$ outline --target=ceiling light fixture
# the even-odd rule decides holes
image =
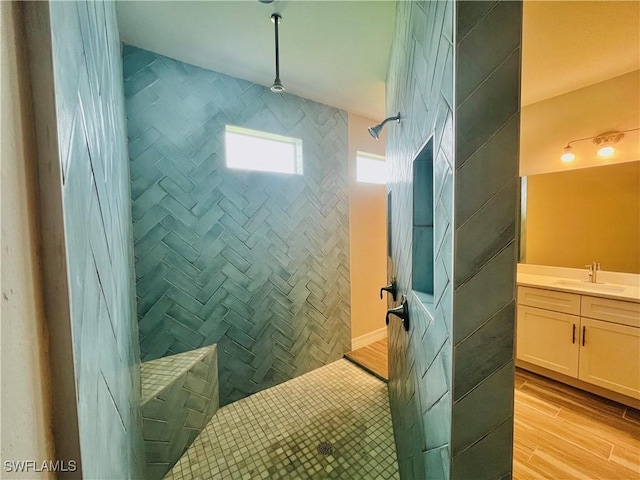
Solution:
[[[279,39],[278,26],[282,19],[281,15],[277,13],[271,14],[271,20],[274,24],[275,32],[275,64],[276,76],[273,84],[270,88],[272,92],[277,93],[283,93],[285,89],[281,82],[279,74]]]
[[[572,150],[571,144],[577,142],[588,140],[592,140],[595,145],[599,147],[597,153],[598,157],[605,159],[613,157],[615,153],[614,145],[618,143],[624,139],[626,133],[640,130],[640,127],[621,131],[609,131],[598,135],[569,141],[565,147],[561,159],[564,163],[568,163],[574,161],[576,157]]]

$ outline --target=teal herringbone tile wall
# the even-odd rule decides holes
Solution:
[[[274,94],[265,87],[197,67],[126,45],[124,52],[124,80],[129,137],[140,345],[143,361],[218,343],[220,398],[223,405],[292,378],[341,357],[350,347],[347,126],[346,112],[287,94]],[[304,172],[303,176],[230,170],[225,167],[223,134],[226,124],[230,124],[303,139]]]

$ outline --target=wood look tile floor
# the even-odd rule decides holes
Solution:
[[[385,381],[388,380],[387,339],[383,339],[361,348],[347,353],[345,357],[354,363],[364,368]]]
[[[522,370],[517,370],[515,381],[514,455],[513,479],[518,480],[547,479],[640,480],[640,411]]]
[[[640,480],[640,411],[526,371],[517,369],[515,379],[514,457],[513,480],[566,480],[570,479],[601,480]],[[384,379],[388,379],[387,343],[385,339],[346,354],[347,358]]]

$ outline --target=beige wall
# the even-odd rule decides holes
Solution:
[[[50,405],[48,380],[46,335],[42,305],[38,259],[36,163],[30,96],[30,86],[20,8],[14,2],[0,2],[0,34],[1,56],[0,62],[1,108],[0,134],[1,138],[1,283],[2,296],[1,323],[1,380],[0,384],[1,432],[1,478],[54,478],[48,473],[15,475],[4,472],[4,462],[11,460],[54,460],[50,420]]]
[[[640,161],[566,172],[537,175],[528,177],[526,233],[526,263],[581,268],[593,261],[601,262],[603,270],[636,273],[640,273]]]
[[[384,131],[379,141],[374,140],[366,129],[379,121],[349,114],[348,120],[350,180],[349,185],[350,263],[351,297],[351,314],[352,340],[385,327],[386,299],[380,300],[379,289],[387,283],[386,224],[386,186],[361,183],[356,182],[356,152],[360,151],[378,155],[385,155]]]

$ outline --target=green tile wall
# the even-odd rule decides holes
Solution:
[[[387,112],[399,111],[403,117],[401,124],[387,125],[387,160],[392,164],[389,187],[393,193],[392,218],[393,272],[398,278],[400,291],[408,296],[412,327],[407,333],[398,322],[391,320],[389,332],[390,376],[389,389],[400,472],[402,479],[449,478],[450,461],[452,366],[452,236],[454,147],[453,128],[453,2],[444,2],[398,2],[396,24],[387,83]],[[433,303],[430,315],[411,292],[413,209],[414,201],[426,202],[417,206],[421,212],[433,212],[433,218],[426,218],[433,226],[432,254],[424,256],[434,258],[433,264],[421,266],[433,272]],[[433,162],[434,192],[423,199],[413,199],[413,161],[426,143],[433,137]]]
[[[56,292],[69,296],[71,351],[64,355],[73,358],[76,393],[65,402],[76,402],[80,457],[74,460],[82,464],[76,478],[143,478],[144,452],[140,403],[140,357],[138,348],[133,269],[133,246],[126,130],[121,53],[114,3],[101,1],[76,1],[71,2],[36,2],[28,7],[41,22],[47,16],[51,45],[52,79],[39,78],[37,85],[49,83],[54,95],[33,92],[44,103],[51,101],[55,110],[55,123],[46,127],[48,139],[57,139],[57,152],[38,152],[49,159],[48,170],[59,168],[62,198],[62,213],[64,228],[64,245],[56,245],[56,256],[65,267],[55,273],[59,276],[67,275],[68,291]],[[70,413],[62,405],[53,415],[68,426],[76,420],[64,416]],[[61,329],[61,318],[51,316],[47,321]],[[57,447],[71,439],[57,437]],[[43,178],[51,179],[51,173],[40,171]],[[46,41],[36,47],[46,50]],[[36,28],[33,21],[28,28]]]
[[[288,94],[274,94],[266,87],[197,67],[127,45],[124,51],[124,80],[130,152],[140,349],[144,361],[218,343],[220,402],[224,405],[341,358],[350,348],[350,301],[349,276],[347,124],[346,112]],[[303,139],[303,176],[233,170],[225,168],[224,129],[229,124]]]
[[[457,2],[456,7],[457,26],[456,47],[456,137],[454,282],[454,383],[453,387],[452,478],[495,479],[511,474],[513,439],[513,390],[515,315],[515,273],[517,258],[517,229],[519,197],[518,168],[522,2],[501,1],[497,2]]]
[[[403,479],[444,478],[501,478],[510,474],[512,454],[514,302],[515,287],[519,110],[521,2],[435,2],[399,2],[387,86],[387,112],[400,112],[404,120],[387,131],[387,157],[391,164],[390,189],[393,193],[392,224],[393,257],[390,264],[399,281],[400,291],[408,295],[412,327],[408,334],[392,321],[389,333],[390,363],[390,395],[400,472]],[[412,193],[411,176],[413,159],[432,135],[434,139],[434,251],[434,303],[423,308],[418,297],[411,292],[412,259],[411,230]]]

